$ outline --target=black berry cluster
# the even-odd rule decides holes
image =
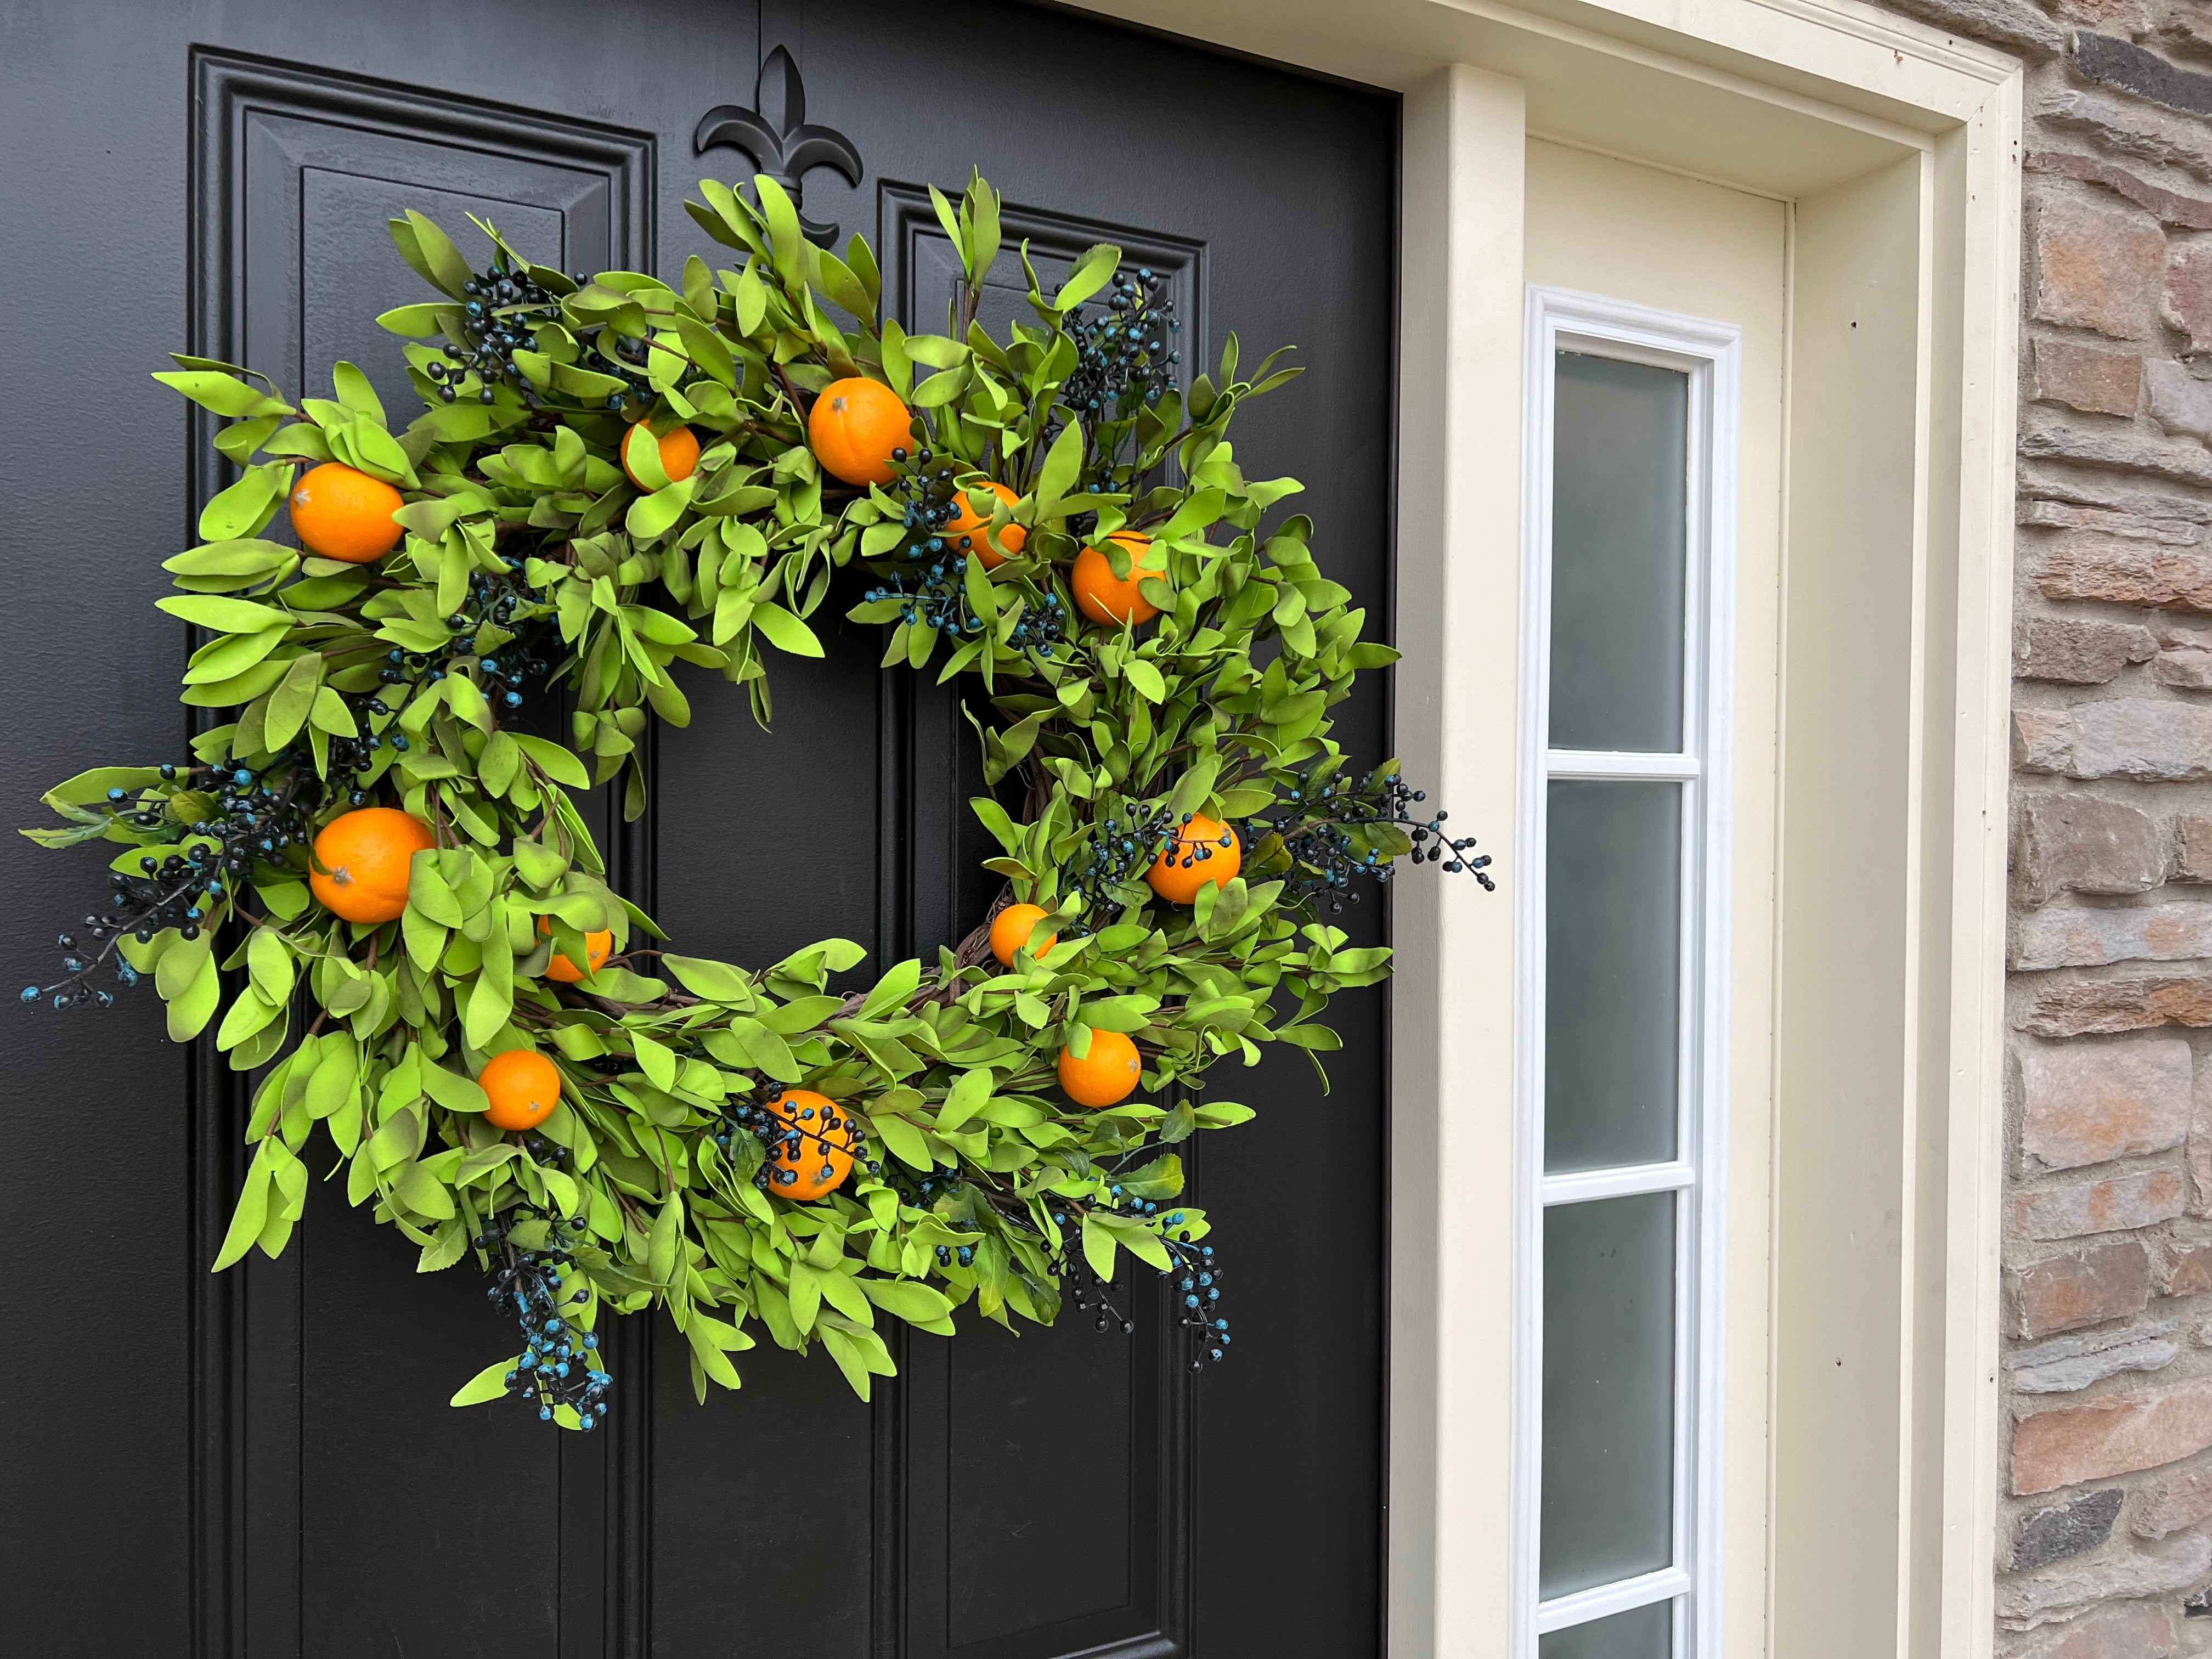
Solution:
[[[1176,816],[1166,805],[1131,807],[1128,817],[1109,817],[1097,826],[1091,842],[1076,855],[1071,867],[1072,881],[1090,909],[1108,915],[1118,910],[1124,902],[1117,891],[1139,880],[1158,855],[1174,842]]]
[[[527,702],[527,687],[543,679],[550,665],[539,653],[544,623],[552,611],[541,590],[532,586],[522,576],[524,560],[507,555],[503,574],[475,573],[465,607],[445,620],[455,636],[447,651],[430,654],[392,648],[378,674],[380,683],[395,687],[442,680],[453,672],[475,678],[488,701],[502,718],[512,717]],[[379,697],[368,700],[364,707],[371,714],[388,714],[393,710]],[[392,743],[403,752],[408,745],[404,734],[392,734]],[[374,735],[365,741],[372,750],[377,744]]]
[[[539,324],[560,320],[560,296],[540,286],[525,265],[512,264],[503,252],[495,255],[491,267],[464,284],[463,326],[466,344],[448,343],[444,348],[444,362],[432,362],[425,369],[443,403],[454,403],[465,380],[472,374],[478,380],[477,401],[487,404],[495,401],[496,385],[508,383],[532,409],[542,405],[537,392],[512,359],[515,349],[536,349],[535,330]],[[574,279],[580,289],[590,279],[580,271]]]
[[[1076,307],[1067,325],[1078,345],[1078,363],[1064,384],[1060,398],[1087,428],[1127,416],[1138,404],[1156,401],[1173,381],[1173,366],[1182,360],[1171,340],[1182,330],[1173,299],[1165,296],[1166,278],[1146,268],[1133,275],[1117,271],[1102,303],[1102,315],[1087,317],[1088,306]]]
[[[1442,862],[1449,872],[1471,872],[1485,890],[1494,890],[1488,855],[1472,855],[1475,837],[1451,838],[1443,828],[1449,813],[1438,810],[1425,819],[1413,815],[1411,807],[1425,800],[1425,792],[1411,789],[1396,772],[1374,774],[1363,782],[1330,777],[1316,781],[1309,776],[1286,792],[1272,817],[1255,818],[1254,827],[1279,833],[1296,870],[1285,889],[1289,897],[1326,897],[1332,913],[1340,913],[1346,902],[1358,902],[1360,896],[1352,885],[1354,877],[1369,876],[1384,884],[1391,879],[1393,858],[1374,841],[1374,830],[1388,825],[1405,831],[1413,844],[1413,862]]]
[[[113,958],[117,980],[130,987],[140,975],[115,953],[126,936],[145,945],[163,929],[176,927],[183,939],[195,939],[216,908],[247,880],[256,863],[282,861],[288,849],[310,842],[313,814],[324,799],[324,785],[301,762],[296,749],[288,749],[260,772],[228,757],[211,765],[162,765],[160,783],[135,792],[111,788],[105,809],[114,819],[138,830],[161,830],[174,851],[163,852],[160,842],[139,856],[137,872],[111,872],[107,910],[82,917],[83,942],[68,933],[58,936],[64,978],[50,986],[27,985],[19,995],[26,1005],[46,1000],[53,1008],[112,1006],[112,994],[91,981]],[[204,813],[192,823],[170,814],[168,803],[182,794]]]
[[[574,1269],[574,1257],[558,1243],[562,1228],[580,1233],[585,1222],[534,1217],[517,1211],[504,1223],[498,1217],[487,1221],[472,1244],[493,1258],[487,1297],[516,1318],[523,1345],[515,1366],[505,1377],[507,1391],[537,1405],[539,1419],[551,1421],[560,1406],[574,1409],[580,1429],[590,1431],[604,1419],[607,1408],[603,1399],[612,1381],[600,1363],[599,1334],[582,1327],[565,1310],[591,1300]],[[520,1248],[514,1241],[514,1223],[542,1220],[551,1242],[539,1248]]]
[[[819,1109],[811,1105],[800,1105],[793,1119],[787,1120],[763,1103],[744,1101],[732,1105],[712,1136],[716,1144],[727,1152],[739,1135],[750,1134],[761,1143],[764,1160],[753,1180],[762,1190],[798,1182],[818,1147],[850,1154],[858,1163],[866,1159],[858,1119],[833,1104]],[[835,1175],[834,1166],[824,1162],[819,1175],[826,1181]],[[870,1173],[881,1173],[881,1164],[869,1160],[865,1166]]]
[[[1194,1371],[1225,1359],[1231,1338],[1230,1323],[1219,1308],[1224,1275],[1212,1245],[1193,1243],[1182,1211],[1175,1208],[1160,1218],[1160,1201],[1137,1198],[1113,1183],[1101,1210],[1137,1219],[1161,1219],[1160,1238],[1175,1264],[1167,1272],[1174,1323],[1192,1335]],[[1080,1245],[1080,1213],[1060,1210],[1051,1218],[1060,1231],[1053,1267],[1072,1304],[1079,1312],[1095,1313],[1094,1329],[1104,1334],[1118,1325],[1125,1335],[1134,1332],[1135,1325],[1113,1302],[1110,1285],[1092,1272]]]

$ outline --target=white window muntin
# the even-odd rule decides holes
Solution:
[[[1741,327],[1595,295],[1530,285],[1525,337],[1520,734],[1516,1142],[1514,1659],[1535,1659],[1540,1635],[1664,1601],[1671,1602],[1674,1659],[1717,1659],[1720,1653],[1723,1244],[1727,1063],[1729,772]],[[1680,370],[1687,378],[1682,739],[1674,753],[1562,750],[1550,746],[1551,592],[1555,365],[1562,349]],[[1668,1161],[1547,1176],[1544,1170],[1547,799],[1552,782],[1569,779],[1675,781],[1682,787],[1676,1152]],[[1540,1598],[1544,1213],[1552,1206],[1669,1190],[1675,1194],[1672,1561],[1662,1569],[1542,1601]]]

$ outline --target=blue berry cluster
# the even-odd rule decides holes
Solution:
[[[900,472],[886,489],[902,500],[903,541],[885,556],[905,568],[893,570],[887,584],[866,591],[865,601],[897,600],[899,619],[907,624],[926,627],[955,640],[980,635],[987,626],[969,601],[965,588],[966,556],[973,545],[973,536],[948,537],[947,526],[960,514],[952,472],[930,447],[910,455],[903,447],[892,452]],[[1025,605],[1007,641],[1016,648],[1050,658],[1067,634],[1066,605],[1056,592],[1049,591]]]
[[[522,1352],[505,1379],[508,1392],[537,1404],[539,1419],[551,1421],[558,1407],[566,1406],[575,1411],[579,1427],[588,1431],[605,1419],[604,1397],[612,1381],[600,1363],[599,1335],[565,1316],[562,1310],[589,1302],[591,1295],[571,1273],[575,1259],[557,1243],[560,1226],[580,1232],[584,1221],[537,1218],[516,1212],[513,1221],[543,1220],[553,1242],[540,1249],[519,1248],[513,1240],[514,1227],[494,1218],[472,1241],[477,1250],[489,1252],[495,1260],[487,1298],[515,1316],[523,1341]]]
[[[888,585],[868,590],[862,597],[869,602],[888,599],[901,600],[900,620],[910,625],[920,625],[954,637],[978,634],[984,626],[966,598],[963,566],[941,562],[914,573],[915,586],[910,589],[903,574],[893,574]]]
[[[1192,1370],[1200,1370],[1208,1363],[1221,1363],[1232,1340],[1228,1320],[1218,1310],[1224,1270],[1216,1262],[1214,1247],[1171,1239],[1165,1242],[1177,1262],[1173,1282],[1176,1324],[1191,1334],[1193,1346]]]

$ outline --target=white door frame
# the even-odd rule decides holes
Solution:
[[[1747,1614],[1729,1616],[1729,1653],[1848,1659],[1883,1652],[1974,1659],[1990,1653],[1999,1419],[1996,1393],[2006,790],[2022,73],[2004,54],[1844,0],[1085,0],[1086,9],[1176,35],[1402,92],[1397,752],[1496,857],[1504,902],[1447,880],[1397,890],[1394,1037],[1389,1635],[1393,1659],[1503,1659],[1512,1594],[1510,1367],[1504,1354],[1518,1256],[1513,1188],[1516,869],[1524,145],[1532,136],[1782,198],[1792,204],[1780,702],[1777,1052],[1766,1584]]]

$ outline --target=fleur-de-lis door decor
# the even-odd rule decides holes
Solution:
[[[778,46],[765,61],[758,76],[754,108],[732,104],[716,106],[703,116],[695,133],[695,150],[700,154],[716,146],[732,146],[745,151],[754,161],[757,170],[775,179],[800,210],[801,228],[808,238],[824,246],[835,241],[839,226],[805,216],[802,179],[808,172],[824,166],[837,170],[851,185],[859,185],[866,170],[853,142],[833,128],[806,124],[805,88],[796,64],[785,46]]]

